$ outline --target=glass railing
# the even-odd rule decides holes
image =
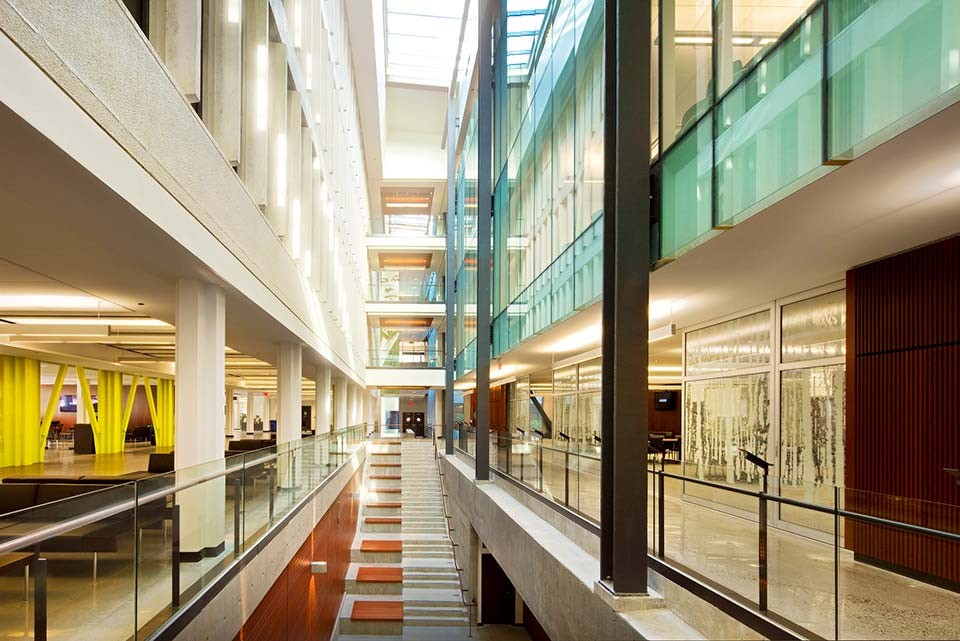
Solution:
[[[403,213],[405,214],[385,214],[380,217],[372,217],[370,221],[370,235],[408,238],[427,237],[446,237],[446,217],[442,215]]]
[[[4,504],[24,508],[0,516],[0,638],[45,640],[51,638],[106,641],[150,638],[172,615],[217,579],[353,455],[366,437],[366,425],[358,425],[339,431],[241,453],[201,465],[124,483],[110,484],[121,479],[89,479],[93,484],[50,478],[50,482],[3,483]]]
[[[649,467],[648,519],[650,554],[710,584],[727,595],[784,624],[804,638],[870,639],[889,638],[943,639],[960,637],[960,597],[954,590],[960,562],[960,506],[920,501],[905,497],[877,495],[848,488],[825,486],[801,486],[786,479],[768,479],[770,489],[776,481],[778,492],[764,493],[763,484],[735,485],[684,476],[678,466],[657,462]]]
[[[960,506],[878,494],[843,487],[802,485],[790,479],[768,479],[765,483],[737,484],[684,476],[680,449],[668,439],[652,439],[648,464],[648,542],[650,555],[775,621],[804,638],[885,638],[960,639],[960,596],[956,589],[960,566]],[[490,467],[596,524],[600,513],[600,454],[598,445],[569,443],[490,430]],[[458,449],[470,457],[476,457],[476,428],[458,423],[455,433]],[[709,477],[723,479],[728,470],[701,470]]]
[[[437,272],[424,272],[422,277],[414,279],[404,279],[402,275],[415,273],[397,270],[371,271],[368,302],[426,303],[438,303],[444,301],[444,277]]]
[[[402,351],[392,350],[388,351],[370,350],[368,367],[373,368],[443,368],[444,354],[442,350],[428,350]]]
[[[663,155],[660,165],[660,218],[655,227],[661,241],[654,259],[671,259],[777,201],[839,165],[852,160],[960,98],[960,4],[954,0],[820,0],[743,73]]]
[[[534,435],[520,434],[512,436],[503,431],[490,430],[490,463],[491,467],[594,522],[599,523],[600,507],[600,453],[598,445],[561,439],[541,439]],[[476,427],[459,423],[455,431],[458,448],[471,457],[476,457]]]

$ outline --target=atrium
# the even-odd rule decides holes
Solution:
[[[0,0],[0,640],[181,641],[592,641],[657,639],[960,639],[960,0]]]

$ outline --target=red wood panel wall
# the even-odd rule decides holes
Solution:
[[[655,407],[655,396],[658,391],[652,390],[648,390],[647,397],[648,421],[649,421],[648,430],[654,432],[670,432],[680,436],[681,430],[681,421],[682,391],[678,390],[674,390],[675,400],[674,410],[657,410]]]
[[[356,530],[359,508],[360,477],[359,472],[350,481],[278,578],[236,636],[234,641],[297,641],[304,640],[323,641],[331,638],[345,588],[345,577],[350,561],[350,547]],[[327,574],[312,574],[310,566],[311,561],[326,561],[328,565]]]
[[[848,271],[847,278],[847,366],[848,388],[846,452],[846,505],[849,510],[960,533],[960,489],[942,469],[960,467],[960,237],[955,237]],[[921,535],[908,534],[888,528],[847,521],[846,543],[857,555],[960,584],[960,545]]]

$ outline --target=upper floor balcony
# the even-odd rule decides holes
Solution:
[[[712,29],[696,36],[680,35],[682,25],[661,19],[658,43],[674,43],[660,49],[660,117],[654,127],[654,149],[663,149],[653,173],[659,181],[658,219],[653,234],[653,259],[668,262],[907,130],[960,99],[960,2],[949,0],[880,0],[873,2],[822,0],[810,3],[783,29],[741,32],[725,28],[731,3],[719,3],[713,10]]]
[[[411,239],[422,238],[446,238],[446,217],[442,214],[413,214],[409,213],[395,214],[385,213],[379,217],[371,217],[369,237],[387,237]]]
[[[444,277],[440,272],[428,270],[377,270],[371,272],[369,291],[367,300],[371,303],[442,303],[444,299]]]

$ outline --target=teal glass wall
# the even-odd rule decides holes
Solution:
[[[960,99],[960,2],[950,0],[778,0],[775,12],[766,0],[659,0],[654,52],[659,55],[656,93],[659,97],[660,158],[653,174],[659,177],[659,216],[654,225],[654,261],[670,260],[791,193]]]
[[[455,318],[453,330],[456,377],[462,376],[476,368],[477,296],[477,192],[478,181],[476,121],[475,111],[467,123],[465,137],[457,166],[456,185],[456,197],[454,209],[455,223],[455,250],[454,263],[456,267],[455,304]]]
[[[941,108],[957,100],[957,90],[960,85],[960,2],[953,0],[831,0],[826,4],[829,11],[830,156],[851,159],[916,122],[911,118],[898,127],[901,120],[926,107]]]
[[[501,4],[495,44],[494,93],[494,217],[493,276],[494,356],[502,353],[599,299],[602,289],[603,138],[603,0],[545,0],[539,28],[528,13],[530,2],[509,0]]]

